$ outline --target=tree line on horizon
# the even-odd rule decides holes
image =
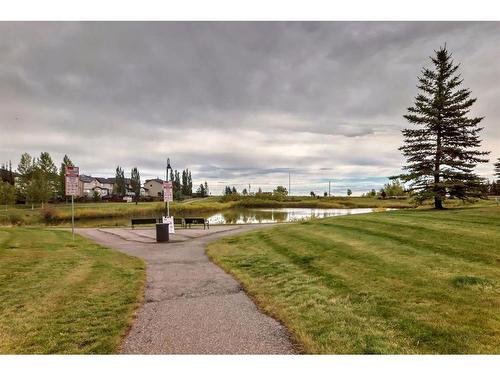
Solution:
[[[3,164],[0,184],[0,203],[6,205],[15,203],[17,201],[22,201],[33,206],[39,203],[43,205],[54,199],[64,199],[65,193],[65,183],[64,179],[65,171],[65,166],[69,166],[73,165],[69,157],[65,155],[62,162],[59,171],[48,152],[41,152],[39,157],[34,157],[27,153],[22,153],[16,172],[12,171],[12,166],[10,162],[8,171]]]
[[[22,154],[16,171],[12,171],[12,162],[0,165],[0,204],[5,206],[19,202],[23,202],[32,206],[39,204],[43,207],[47,202],[66,201],[65,188],[65,166],[74,166],[72,160],[65,154],[58,170],[49,152],[41,152],[38,158],[26,153]],[[201,184],[194,195],[191,171],[187,168],[180,173],[176,170],[171,172],[171,178],[174,188],[174,199],[179,200],[193,196],[206,197],[209,193],[208,183]],[[115,178],[113,186],[113,195],[126,196],[128,187],[133,192],[136,202],[139,201],[142,184],[138,167],[131,168],[130,179],[126,179],[124,169],[118,165],[115,171]],[[90,198],[96,201],[102,199],[95,191],[94,196]]]

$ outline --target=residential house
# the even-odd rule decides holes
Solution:
[[[115,178],[98,177],[94,177],[86,175],[80,175],[80,192],[79,196],[93,197],[95,191],[100,197],[111,195],[113,194],[116,182]],[[134,195],[131,189],[130,179],[125,179],[126,191],[126,195]]]
[[[79,176],[79,192],[78,196],[81,197],[87,196],[90,197],[93,195],[93,192],[97,185],[98,184],[97,179],[91,176],[85,175],[83,175],[83,174]]]
[[[111,178],[97,177],[96,179],[98,183],[96,187],[98,192],[100,196],[105,196],[113,194],[113,190],[115,182],[115,178]]]
[[[147,195],[151,197],[162,197],[163,195],[163,185],[164,181],[161,179],[157,178],[155,179],[150,179],[145,181],[144,186],[144,187],[147,191]]]

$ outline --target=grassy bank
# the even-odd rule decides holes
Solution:
[[[334,197],[328,198],[322,197],[318,198],[304,197],[285,197],[281,200],[265,199],[261,199],[254,197],[239,196],[236,200],[228,202],[233,203],[234,207],[247,208],[414,208],[415,204],[407,199],[381,199],[366,197]]]
[[[170,211],[173,216],[202,216],[230,209],[273,208],[409,208],[415,207],[414,203],[407,199],[398,200],[392,199],[382,199],[363,197],[334,197],[330,198],[292,197],[285,197],[281,200],[267,199],[260,199],[252,196],[250,197],[238,196],[237,199],[226,200],[221,197],[212,197],[179,202],[171,202]],[[164,215],[165,207],[164,202],[140,202],[139,204],[131,203],[75,203],[75,219],[93,226],[91,220],[96,220],[97,225],[128,225],[130,217],[150,217]],[[33,211],[30,206],[19,205],[10,207],[6,210],[0,210],[0,225],[38,225],[42,224],[55,225],[69,225],[71,218],[71,204],[47,204],[44,209],[36,207]],[[459,200],[445,201],[447,207],[464,206],[463,202]],[[474,205],[494,205],[493,201],[474,202]],[[105,220],[107,219],[124,219],[122,220]]]
[[[152,216],[158,216],[164,213],[165,208],[165,204],[161,202],[140,202],[139,204],[131,203],[79,203],[75,204],[75,219],[77,220],[137,217]],[[20,205],[8,207],[8,210],[0,210],[0,225],[24,225],[55,224],[68,223],[71,219],[71,205],[62,203],[45,205],[45,208],[37,207],[33,210],[28,206]],[[170,206],[170,214],[182,216],[189,215],[195,213],[215,212],[229,208],[235,204],[218,202],[216,199],[209,198],[182,202],[173,202]]]
[[[208,251],[209,257],[239,280],[261,308],[284,323],[307,353],[500,353],[500,207],[443,210],[442,211],[426,210],[396,211],[338,217],[280,226],[225,239],[210,245]]]
[[[116,353],[122,338],[132,322],[134,312],[142,300],[145,277],[145,266],[142,261],[103,247],[80,237],[73,243],[70,233],[65,231],[29,228],[0,228],[0,353]]]

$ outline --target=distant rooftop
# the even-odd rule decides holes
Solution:
[[[149,179],[145,180],[145,183],[152,181],[155,181],[159,183],[163,183],[164,181],[162,179],[156,178],[154,179]]]

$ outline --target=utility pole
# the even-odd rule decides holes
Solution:
[[[248,194],[249,196],[251,191],[250,188],[251,190],[251,186],[249,183],[248,185]]]
[[[331,183],[329,180],[328,187],[328,194],[329,198],[331,196],[330,192],[331,194]]]
[[[288,195],[291,196],[291,183],[290,170],[289,173],[289,177],[288,175],[289,179],[289,184]]]
[[[170,164],[170,160],[171,159],[167,158],[166,175],[166,177],[165,181],[168,182],[169,180],[168,174],[169,168],[172,172],[172,168]],[[169,212],[169,201],[167,201],[166,204],[166,209],[168,219],[170,217]]]

